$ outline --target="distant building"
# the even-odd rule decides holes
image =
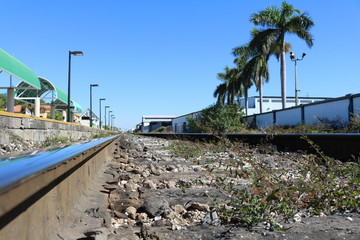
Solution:
[[[282,101],[281,97],[271,96],[264,96],[263,99],[263,113],[272,111],[282,109]],[[258,96],[248,97],[248,113],[247,115],[259,114],[260,112],[260,97]],[[299,105],[303,104],[307,104],[331,99],[332,98],[324,97],[298,97]],[[295,97],[287,97],[286,104],[287,108],[295,106]],[[245,113],[245,100],[243,97],[241,100],[241,107],[243,107]]]
[[[74,119],[75,123],[78,123],[85,126],[89,126],[90,124],[90,109],[87,109],[78,119],[76,118]],[[94,127],[98,128],[99,126],[99,119],[92,111],[92,127]]]
[[[172,124],[172,120],[178,116],[160,115],[148,115],[146,116],[142,116],[142,121],[140,126],[140,130],[143,132],[150,132],[154,131],[159,128],[163,126],[165,127],[173,125]]]
[[[190,117],[195,118],[201,114],[201,110],[197,112],[194,112],[177,117],[172,120],[172,131],[175,133],[183,133],[188,131],[188,123],[187,118]],[[281,97],[269,96],[263,96],[263,113],[282,109],[282,102]],[[260,113],[260,97],[258,96],[248,97],[248,116]],[[298,97],[299,105],[301,105],[333,99],[332,98],[320,97]],[[295,97],[287,97],[287,102],[286,106],[289,108],[295,106]],[[244,109],[243,111],[245,112],[245,99],[241,99],[241,105]]]

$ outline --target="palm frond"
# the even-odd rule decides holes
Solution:
[[[258,53],[269,54],[271,49],[271,47],[279,36],[281,32],[279,29],[274,29],[270,28],[262,31],[259,31],[257,35],[251,40],[249,44],[249,48],[254,50],[258,52]]]

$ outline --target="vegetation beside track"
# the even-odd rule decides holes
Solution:
[[[319,216],[335,214],[343,214],[349,212],[360,212],[360,167],[359,162],[352,162],[342,163],[323,154],[317,145],[310,140],[306,139],[311,146],[317,151],[317,155],[307,155],[299,153],[296,157],[290,157],[284,162],[279,161],[285,153],[279,153],[270,146],[261,146],[261,149],[250,149],[239,143],[231,143],[225,140],[217,143],[209,143],[177,141],[169,146],[172,154],[191,160],[201,165],[209,171],[210,180],[203,184],[217,188],[224,192],[230,199],[226,201],[218,199],[214,199],[223,222],[236,224],[250,228],[262,222],[268,224],[270,228],[282,229],[281,222],[303,217]],[[204,157],[208,153],[221,152],[230,151],[238,156],[240,160],[219,161],[213,158]],[[265,155],[273,155],[274,164],[266,164],[262,158],[253,158],[254,151],[261,152]],[[244,182],[248,184],[239,184]]]

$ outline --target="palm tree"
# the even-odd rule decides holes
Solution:
[[[227,65],[224,70],[226,72],[222,73],[218,73],[217,78],[225,82],[218,85],[214,93],[214,97],[218,97],[218,103],[223,104],[225,104],[225,99],[227,100],[227,104],[235,104],[235,100],[236,96],[238,98],[242,95],[242,91],[240,85],[237,80],[237,78],[238,72],[236,68],[229,68]]]
[[[263,107],[262,105],[263,101],[263,85],[264,81],[268,82],[269,78],[268,64],[268,60],[270,55],[269,53],[265,53],[259,52],[255,49],[250,49],[248,45],[244,45],[233,49],[233,54],[237,57],[234,62],[238,65],[243,66],[242,77],[248,81],[253,81],[259,91],[260,103],[260,113],[262,113]],[[257,30],[253,30],[252,34],[253,38],[257,33]]]
[[[250,21],[254,23],[257,26],[267,27],[267,29],[260,31],[256,35],[251,41],[249,45],[250,49],[258,49],[258,52],[270,52],[273,47],[278,45],[280,53],[280,71],[281,85],[282,107],[286,108],[286,64],[285,57],[286,49],[285,36],[287,33],[296,34],[299,38],[304,40],[310,48],[313,46],[313,38],[309,31],[314,24],[313,22],[307,13],[303,13],[284,1],[280,9],[276,7],[271,6],[257,13],[251,15]]]

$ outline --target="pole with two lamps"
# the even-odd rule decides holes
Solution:
[[[302,54],[302,58],[299,58],[301,59],[295,57],[296,54],[294,52],[290,52],[290,58],[292,62],[295,62],[295,105],[298,106],[298,92],[301,90],[298,90],[298,86],[297,73],[297,62],[302,60],[306,57],[306,53],[304,53]]]
[[[71,122],[71,112],[70,108],[71,102],[70,94],[71,84],[71,55],[78,56],[83,56],[83,52],[81,51],[69,51],[68,71],[68,90],[67,113],[67,122]]]

